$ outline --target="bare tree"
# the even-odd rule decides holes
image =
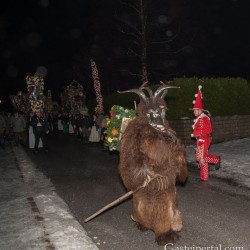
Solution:
[[[166,1],[150,0],[120,0],[119,2],[123,7],[116,13],[116,17],[119,22],[119,30],[123,35],[122,42],[127,48],[127,55],[133,57],[141,63],[140,72],[134,73],[131,74],[137,74],[142,82],[148,81],[150,77],[155,79],[160,78],[160,79],[168,77],[167,69],[176,67],[180,52],[190,53],[190,44],[192,40],[192,36],[183,23],[185,19],[185,13],[186,9],[181,5],[181,1],[176,1],[170,0]]]

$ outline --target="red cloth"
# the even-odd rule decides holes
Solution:
[[[212,128],[211,124],[210,119],[208,116],[203,113],[195,120],[195,122],[193,126],[193,134],[196,139],[197,139],[196,148],[196,159],[199,163],[200,167],[200,179],[206,181],[208,181],[208,164],[210,163],[215,164],[219,163],[219,156],[212,155],[208,154],[208,152],[211,142],[211,138]]]
[[[196,96],[196,100],[194,102],[194,107],[192,108],[197,109],[203,109],[202,100],[202,94],[200,89],[202,88],[199,88]]]
[[[195,118],[195,122],[193,126],[193,135],[198,139],[204,139],[209,136],[212,132],[212,128],[211,124],[210,119],[208,116],[203,113],[196,119]]]

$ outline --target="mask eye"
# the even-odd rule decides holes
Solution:
[[[147,117],[149,118],[150,116],[151,115],[147,113]]]
[[[159,116],[158,114],[154,113],[153,116],[155,118]]]

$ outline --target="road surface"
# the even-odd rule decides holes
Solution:
[[[173,245],[159,246],[155,243],[153,231],[142,232],[137,229],[130,217],[132,205],[130,198],[85,224],[83,220],[104,206],[126,193],[119,176],[118,169],[119,155],[103,151],[101,145],[85,144],[78,141],[74,136],[61,134],[57,135],[52,134],[48,138],[50,149],[50,153],[39,152],[36,156],[28,149],[28,154],[38,167],[52,182],[59,196],[65,200],[75,217],[82,225],[96,244],[100,250],[129,250],[178,249],[207,249],[248,250],[249,246],[250,229],[249,225],[250,213],[250,191],[227,183],[222,180],[210,178],[208,183],[199,182],[197,167],[190,166],[189,181],[184,187],[178,186],[177,191],[179,203],[179,207],[184,219],[184,225],[179,242]]]

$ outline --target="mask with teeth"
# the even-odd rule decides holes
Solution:
[[[166,106],[162,105],[164,106],[159,106],[158,108],[154,109],[150,108],[146,114],[147,116],[149,126],[150,125],[155,129],[161,132],[165,132],[165,125],[164,127],[166,120],[165,121]]]
[[[166,113],[167,107],[166,103],[164,99],[166,95],[169,88],[179,88],[172,86],[168,86],[161,82],[161,86],[154,92],[148,87],[146,86],[147,82],[146,82],[138,89],[133,89],[125,91],[119,92],[121,91],[117,91],[120,93],[133,92],[137,94],[140,98],[140,102],[137,108],[137,111],[138,115],[141,119],[141,123],[146,123],[153,127],[155,129],[161,132],[166,132],[167,123],[165,115]],[[146,90],[147,94],[143,91]]]

